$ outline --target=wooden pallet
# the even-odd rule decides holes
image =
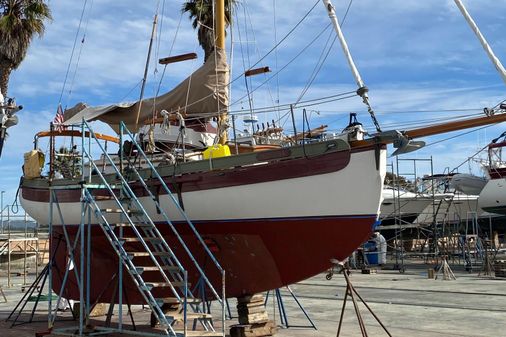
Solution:
[[[273,336],[277,331],[277,327],[273,321],[266,321],[268,322],[251,324],[242,325],[240,324],[231,326],[230,331],[230,337],[256,337]]]
[[[275,323],[268,319],[268,315],[264,304],[265,302],[264,296],[260,294],[258,294],[251,296],[245,296],[238,299],[237,309],[238,313],[239,324],[231,326],[230,331],[230,337],[252,337],[271,336],[276,333],[277,327]]]

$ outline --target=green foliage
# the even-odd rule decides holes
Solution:
[[[74,148],[67,148],[62,146],[56,153],[53,165],[53,170],[62,174],[63,177],[67,179],[75,177],[81,175],[81,157],[78,151]]]
[[[19,66],[25,57],[29,46],[32,39],[35,35],[42,36],[45,29],[44,21],[52,19],[51,12],[49,7],[44,0],[0,0],[0,86],[4,95],[7,95],[8,80],[11,71]]]
[[[390,172],[387,172],[385,178],[384,182],[385,186],[400,187],[405,190],[408,191],[413,192],[417,192],[414,183],[402,176],[399,176]]]
[[[199,43],[205,53],[205,61],[209,57],[214,49],[215,44],[214,35],[212,29],[214,25],[213,8],[213,0],[189,0],[183,4],[181,11],[184,13],[188,13],[190,19],[193,19],[192,24],[193,28],[197,29]],[[231,22],[231,15],[232,7],[236,5],[236,0],[225,0],[225,18],[227,27]]]

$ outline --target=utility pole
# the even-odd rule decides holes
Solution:
[[[3,215],[4,207],[3,202],[3,198],[5,191],[1,191],[0,194],[0,212],[1,230],[2,235],[4,231]]]

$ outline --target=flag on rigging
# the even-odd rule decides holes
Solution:
[[[60,103],[58,106],[56,114],[53,121],[54,126],[56,131],[60,132],[67,129],[67,128],[64,124],[63,126],[64,120],[64,114]]]

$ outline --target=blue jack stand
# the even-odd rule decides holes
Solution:
[[[295,327],[300,328],[312,328],[318,330],[316,326],[309,316],[309,315],[296,296],[289,286],[286,286],[286,288],[301,310],[304,314],[308,321],[309,321],[310,325],[304,326],[298,326],[289,324],[287,315],[284,304],[282,295],[279,288],[274,290],[275,295],[277,300],[277,304],[280,317],[281,325],[282,327],[287,328]],[[271,291],[266,294],[264,305],[267,306],[268,299]]]

